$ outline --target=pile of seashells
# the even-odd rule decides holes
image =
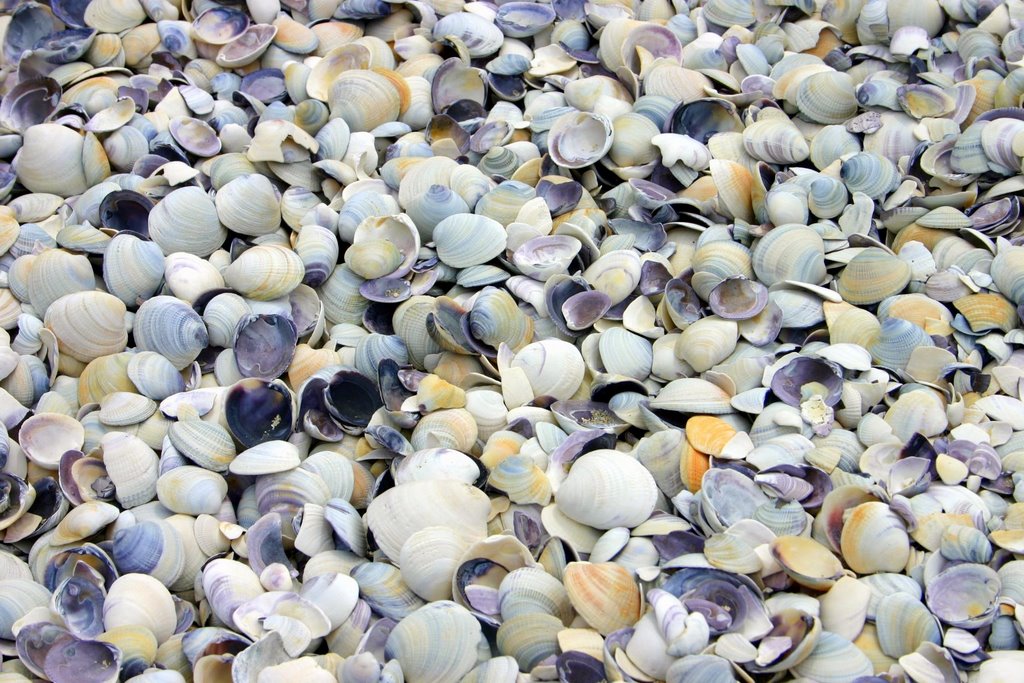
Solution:
[[[7,2],[0,30],[0,683],[269,683],[770,682],[841,683],[1003,683],[1024,677],[1024,173],[1024,0],[569,0],[492,2],[455,0],[55,0]]]

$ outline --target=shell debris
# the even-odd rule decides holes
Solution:
[[[183,0],[10,0],[0,14],[0,680],[69,683],[402,683],[642,682],[991,683],[1020,679],[1024,615],[1024,0],[419,0]]]

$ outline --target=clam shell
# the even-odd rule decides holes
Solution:
[[[224,272],[225,283],[243,296],[260,301],[269,301],[288,294],[300,284],[304,276],[305,268],[300,258],[290,250],[276,245],[259,245],[242,253]]]
[[[556,493],[556,500],[562,512],[573,520],[594,528],[608,529],[620,526],[632,527],[647,519],[653,510],[657,499],[658,490],[653,478],[643,466],[631,457],[609,450],[598,450],[585,454],[576,460]]]
[[[416,532],[424,528],[435,526],[449,527],[468,543],[486,536],[486,519],[490,507],[487,498],[480,491],[460,482],[439,480],[409,482],[401,487],[387,491],[373,500],[367,510],[365,518],[368,527],[383,550],[390,557],[397,558],[405,541]]]
[[[571,562],[566,566],[563,581],[568,597],[577,613],[593,628],[603,635],[607,635],[637,621],[640,617],[642,601],[639,589],[627,569],[612,563]]]
[[[84,291],[64,295],[53,302],[46,310],[44,317],[44,326],[51,331],[56,338],[60,351],[84,363],[103,356],[123,351],[127,344],[127,331],[125,325],[126,308],[123,302],[111,295],[97,291]]]
[[[139,308],[133,327],[133,333],[137,346],[141,350],[159,353],[169,360],[176,369],[180,370],[192,363],[206,346],[209,340],[208,332],[201,318],[192,308],[182,301],[169,296],[158,296],[144,302]]]
[[[465,675],[477,664],[477,648],[482,635],[479,623],[468,610],[449,601],[442,600],[420,608],[401,621],[388,636],[385,647],[386,657],[397,659],[402,666],[402,672],[410,681],[423,680],[455,680]]]

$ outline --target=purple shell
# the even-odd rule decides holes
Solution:
[[[708,298],[708,302],[713,312],[721,318],[733,320],[745,320],[756,316],[767,306],[769,299],[768,288],[759,282],[742,277],[733,277],[724,280],[714,287]]]
[[[840,401],[843,382],[841,370],[835,363],[823,359],[804,356],[797,356],[777,371],[772,378],[770,388],[776,396],[787,404],[799,407],[801,403],[812,395],[821,395],[827,406],[834,406]]]
[[[667,304],[680,320],[689,323],[695,322],[701,318],[701,302],[695,291],[690,284],[681,278],[674,278],[667,283],[664,290]]]
[[[233,346],[236,363],[241,374],[246,377],[269,380],[280,376],[290,365],[297,341],[297,331],[293,322],[287,317],[277,314],[260,314],[251,316],[240,323],[236,331]]]
[[[569,329],[576,332],[584,330],[589,328],[608,312],[611,302],[607,294],[596,290],[588,290],[574,295],[565,301],[560,309]]]
[[[343,425],[361,430],[367,426],[374,412],[383,405],[379,391],[373,381],[354,370],[341,370],[334,375],[323,390],[323,399],[329,413]]]
[[[228,389],[224,397],[224,412],[227,425],[232,434],[244,448],[250,448],[260,443],[273,440],[286,440],[292,435],[293,415],[292,398],[286,387],[280,382],[269,382],[256,378],[251,378],[238,381]]]

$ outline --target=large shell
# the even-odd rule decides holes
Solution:
[[[632,527],[647,519],[653,510],[657,499],[658,489],[652,476],[640,463],[631,457],[611,450],[597,450],[583,455],[574,462],[556,494],[556,500],[561,511],[571,519],[594,528],[607,529],[621,526]]]
[[[448,601],[439,601],[420,608],[401,621],[388,636],[385,648],[386,656],[400,661],[403,673],[409,681],[427,681],[456,680],[468,673],[477,663],[477,649],[482,635],[480,625],[470,612],[463,607]]]
[[[639,588],[626,568],[613,563],[572,562],[565,567],[563,582],[573,607],[589,625],[604,636],[636,622],[640,617],[642,601]]]
[[[366,524],[385,553],[392,558],[398,558],[405,541],[416,532],[427,527],[438,526],[449,527],[468,543],[486,536],[486,520],[490,507],[487,497],[478,490],[460,482],[441,480],[409,482],[400,487],[386,491],[372,501],[366,512]]]
[[[55,336],[61,351],[86,364],[97,358],[124,350],[127,343],[127,331],[125,325],[125,304],[111,295],[96,291],[70,293],[59,298],[48,307],[44,319],[44,324]]]

